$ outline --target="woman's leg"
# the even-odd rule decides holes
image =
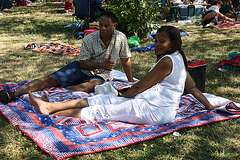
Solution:
[[[72,117],[81,118],[81,110],[83,109],[79,108],[74,108],[76,109],[70,109],[57,112],[52,113],[52,115],[64,116],[68,117]]]
[[[90,106],[88,104],[87,98],[82,99],[78,99],[65,102],[60,102],[52,103],[46,102],[36,97],[30,92],[29,91],[29,96],[31,104],[37,109],[40,113],[49,115],[55,113],[57,113],[61,111],[61,115],[65,111],[66,114],[68,114],[63,116],[70,116],[75,117],[76,113],[68,111],[70,110],[68,109],[75,109],[82,110],[80,109],[86,107]]]

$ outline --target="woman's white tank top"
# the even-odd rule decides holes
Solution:
[[[170,57],[172,61],[172,70],[170,74],[163,79],[160,83],[156,84],[150,88],[139,94],[134,98],[137,98],[146,99],[150,104],[159,107],[172,107],[177,109],[179,107],[180,99],[180,98],[184,91],[187,74],[183,59],[181,54],[177,51],[169,55],[167,55],[163,56],[155,65],[154,64],[150,70],[151,71],[162,58],[166,57]]]

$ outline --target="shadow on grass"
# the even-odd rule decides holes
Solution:
[[[26,6],[16,7],[15,9],[6,11],[6,13],[10,13],[6,17],[2,17],[1,24],[1,30],[6,34],[14,35],[27,34],[35,34],[40,35],[47,38],[51,38],[51,35],[54,34],[60,35],[64,35],[64,38],[68,39],[72,39],[74,35],[73,30],[74,29],[68,28],[64,28],[64,26],[68,25],[72,23],[73,23],[73,19],[71,15],[61,15],[56,11],[59,10],[60,4],[46,3],[42,3],[44,4],[40,4],[41,9],[39,11],[39,6]],[[52,15],[56,15],[54,19],[53,20]],[[13,16],[10,15],[12,14]]]
[[[63,27],[70,23],[67,23],[69,22],[58,20],[54,20],[48,21],[45,19],[33,18],[29,19],[16,17],[12,17],[2,21],[1,28],[3,28],[5,30],[5,34],[7,33],[11,35],[26,34],[33,34],[33,33],[49,39],[51,38],[52,34],[57,34],[61,35],[63,34],[65,38],[73,38],[73,34],[74,35],[72,30],[68,28],[65,28]]]
[[[10,125],[6,118],[0,114],[0,150],[4,150],[3,149],[6,145],[6,138],[5,133],[7,129],[6,129],[8,125]],[[4,159],[7,158],[5,153],[4,152],[0,152],[0,158]]]
[[[6,136],[6,131],[9,131],[9,129],[13,132],[13,130],[18,130],[18,127],[11,124],[8,121],[5,117],[0,114],[0,150],[1,150],[0,154],[0,158],[5,159],[9,159],[8,155],[4,152],[3,152],[5,147],[6,150],[10,149],[7,147],[11,146],[12,147],[16,142],[17,144],[20,143],[21,141],[21,149],[22,147],[25,152],[26,153],[20,153],[22,154],[17,156],[22,157],[27,157],[27,159],[29,158],[32,160],[43,160],[52,159],[52,156],[44,152],[38,147],[37,146],[35,142],[33,141],[27,136],[22,132],[21,131],[21,136],[27,137],[26,142],[25,140],[23,144],[23,140],[21,139],[16,135],[16,137],[11,137],[13,138],[10,142],[9,139],[7,143],[6,138],[10,138]],[[15,133],[8,133],[8,135],[13,136],[10,134],[14,134]],[[14,144],[9,144],[9,142],[12,143]],[[35,147],[37,151],[34,150]],[[13,149],[15,149],[14,147]],[[15,158],[17,158],[16,156]],[[22,159],[21,157],[20,159]],[[14,128],[16,129],[13,129]],[[18,141],[19,139],[19,142]],[[34,151],[31,151],[32,150]]]

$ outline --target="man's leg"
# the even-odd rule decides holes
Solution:
[[[41,91],[46,88],[51,87],[55,87],[59,86],[59,84],[57,80],[52,76],[46,76],[48,77],[39,78],[41,79],[36,79],[32,81],[21,87],[15,91],[15,97],[13,98],[20,96],[24,94],[26,94],[30,91],[32,92],[37,91]]]
[[[69,89],[77,91],[88,92],[94,92],[94,87],[97,85],[101,85],[102,83],[101,81],[96,79],[92,79],[92,80],[87,81],[89,82],[84,82],[74,86],[67,86],[66,89]]]
[[[205,22],[211,19],[212,17],[213,19],[216,15],[216,12],[213,11],[207,14],[202,18],[201,23],[204,24],[204,22]],[[205,23],[205,25],[206,25],[206,24]]]
[[[34,92],[35,91],[40,91],[46,88],[51,87],[59,86],[59,84],[57,80],[52,76],[47,76],[49,77],[45,77],[38,79],[34,80],[20,87],[20,88],[13,92],[11,91],[1,90],[0,93],[0,101],[3,102],[7,103],[15,99],[15,98],[24,94],[26,94],[30,91]]]

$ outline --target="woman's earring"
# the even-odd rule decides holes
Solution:
[[[169,51],[173,48],[169,48],[169,50],[167,51]]]

